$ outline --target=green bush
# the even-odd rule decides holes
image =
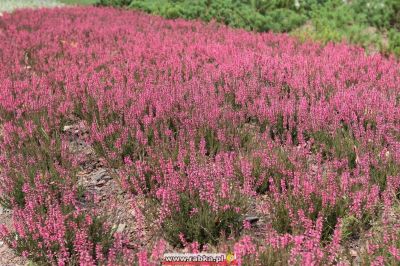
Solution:
[[[261,26],[259,31],[268,31],[270,30],[276,32],[288,32],[304,24],[307,18],[303,15],[301,15],[292,10],[288,9],[274,9],[276,10],[269,11],[266,15],[264,19],[265,22],[263,26]]]
[[[357,13],[361,13],[365,14],[368,24],[375,27],[383,29],[397,28],[397,30],[400,30],[400,1],[396,0],[358,0],[353,3],[352,7]]]
[[[400,32],[393,29],[389,32],[388,39],[389,37],[389,44],[388,51],[393,53],[398,56],[400,56]]]
[[[289,31],[303,24],[306,20],[306,16],[297,13],[289,8],[293,1],[237,1],[233,0],[201,1],[191,1],[187,0],[177,1],[163,1],[133,0],[129,7],[138,9],[172,19],[180,17],[186,19],[200,19],[206,21],[215,20],[219,22],[233,27],[242,28],[249,30],[262,31],[273,31],[280,32]]]
[[[349,33],[353,31],[353,27],[356,27],[359,32],[359,25],[364,23],[365,18],[362,14],[358,14],[348,5],[343,4],[340,0],[335,1],[329,1],[324,5],[318,6],[314,6],[312,12],[312,17],[313,24],[315,28],[317,38],[326,41],[341,41],[347,37],[349,37]]]
[[[131,0],[99,0],[98,4],[104,6],[112,6],[119,7],[128,6],[131,2]]]

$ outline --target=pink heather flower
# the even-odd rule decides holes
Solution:
[[[154,261],[158,261],[162,259],[163,254],[165,253],[166,247],[167,244],[165,240],[162,239],[158,241],[153,248],[152,252],[151,257]]]
[[[95,248],[96,250],[96,257],[99,262],[103,262],[104,260],[105,259],[102,251],[103,247],[99,244],[97,244]]]
[[[79,260],[79,264],[82,265],[87,265],[87,266],[91,265],[95,265],[95,263],[91,255],[90,256],[91,246],[87,239],[87,235],[83,232],[79,230],[76,234],[76,238],[74,244],[77,254],[78,252]]]
[[[199,252],[200,247],[199,243],[197,241],[193,241],[195,242],[190,243],[190,251],[193,253],[199,253],[200,251]]]
[[[384,258],[382,256],[378,256],[375,260],[371,262],[371,265],[374,266],[378,266],[385,265],[384,262]]]
[[[400,250],[397,248],[393,246],[390,246],[388,250],[389,250],[390,254],[398,261],[400,261]]]
[[[242,265],[242,261],[244,257],[244,256],[248,255],[255,254],[256,250],[256,248],[254,244],[253,245],[252,240],[250,236],[244,236],[241,240],[234,245],[234,253],[236,257],[238,264],[238,265]]]
[[[138,261],[139,266],[147,266],[151,264],[148,262],[147,253],[145,250],[142,250],[137,253]]]
[[[245,229],[247,230],[251,229],[251,224],[248,220],[244,220],[243,223],[244,230]]]
[[[328,252],[329,252],[329,258],[328,258],[330,263],[333,263],[337,252],[338,252],[340,248],[340,244],[342,231],[341,232],[342,221],[339,219],[337,222],[333,235],[333,238],[330,244]]]
[[[183,246],[186,247],[188,244],[188,242],[187,242],[183,233],[179,233],[179,238]]]
[[[0,239],[4,238],[9,235],[9,231],[5,224],[0,224]]]
[[[193,216],[198,213],[199,209],[198,211],[198,208],[192,208],[191,212],[190,210],[190,215]]]

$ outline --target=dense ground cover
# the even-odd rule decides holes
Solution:
[[[160,254],[167,250],[214,251],[234,251],[240,262],[246,265],[286,264],[321,265],[356,262],[377,265],[400,263],[399,211],[400,171],[400,67],[396,60],[379,55],[367,56],[362,49],[342,45],[301,43],[286,35],[258,34],[200,22],[172,21],[139,13],[102,8],[67,8],[35,11],[23,10],[0,17],[0,116],[2,128],[0,138],[1,204],[13,211],[14,223],[12,228],[0,227],[0,236],[17,252],[40,264],[81,265],[149,264],[158,262]],[[72,153],[68,131],[75,123],[86,129],[85,143],[91,146],[107,167],[127,199],[126,203],[133,232],[130,236],[112,226],[114,217],[109,217],[97,202],[96,191],[79,182],[83,158]],[[249,214],[258,216],[259,222],[252,225],[246,218]]]
[[[158,1],[148,0],[98,0],[101,5],[122,6],[138,9],[170,18],[201,19],[207,21],[214,20],[235,27],[256,31],[290,32],[301,39],[312,39],[326,43],[330,41],[339,42],[344,41],[365,47],[371,52],[378,51],[400,55],[400,0],[353,0],[349,1],[339,0],[201,0],[197,1],[185,0],[162,0]]]

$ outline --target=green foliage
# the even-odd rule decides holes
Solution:
[[[385,191],[387,183],[387,178],[390,176],[396,176],[400,174],[400,165],[396,164],[397,163],[393,160],[389,160],[389,161],[385,163],[380,161],[378,165],[371,164],[369,173],[370,175],[371,181],[379,186],[381,191]]]
[[[70,5],[91,5],[98,4],[99,2],[99,0],[58,0],[62,3]]]
[[[13,140],[7,145],[5,145],[4,154],[11,156],[15,156],[15,149],[13,145],[17,145],[19,149],[18,153],[21,155],[20,162],[15,164],[12,168],[7,169],[7,175],[11,178],[13,182],[12,186],[4,188],[5,193],[0,197],[0,204],[7,208],[11,207],[13,202],[19,206],[23,207],[25,203],[23,188],[24,183],[33,184],[34,180],[37,175],[43,175],[48,174],[54,184],[63,184],[65,181],[59,169],[67,169],[71,171],[70,177],[74,179],[77,169],[69,160],[69,156],[63,148],[63,143],[60,131],[60,126],[53,125],[51,130],[45,130],[44,124],[49,126],[50,121],[46,121],[43,117],[47,114],[44,112],[38,112],[25,119],[21,119],[17,122],[21,129],[25,127],[26,123],[32,123],[32,135],[22,137],[17,130],[8,136]],[[8,189],[12,187],[12,190]]]
[[[261,31],[268,31],[270,30],[276,32],[288,32],[304,24],[306,20],[306,16],[299,14],[292,10],[288,9],[274,9],[276,10],[269,11],[266,15],[264,19],[265,23],[263,26],[259,27]]]
[[[369,34],[363,33],[363,29],[365,26],[365,15],[361,13],[357,13],[350,5],[343,4],[343,2],[338,0],[339,1],[328,1],[325,5],[315,6],[312,10],[311,18],[315,29],[314,38],[322,41],[325,43],[330,41],[339,42],[344,40],[349,41],[356,41],[362,45],[369,42]]]
[[[200,19],[206,21],[214,20],[221,23],[234,27],[257,31],[274,31],[278,32],[289,31],[299,26],[305,22],[306,18],[304,15],[298,14],[294,11],[286,8],[293,1],[273,1],[274,3],[263,1],[241,1],[229,0],[207,1],[206,0],[194,1],[185,0],[179,1],[169,1],[165,0],[161,1],[137,0],[132,0],[130,7],[143,10],[146,12],[153,13],[168,18]]]
[[[342,220],[342,236],[343,240],[358,239],[360,236],[362,231],[369,227],[370,227],[371,220],[370,217],[366,216],[361,218],[358,218],[353,215],[346,215]]]
[[[357,142],[354,138],[349,130],[344,128],[334,134],[324,131],[318,131],[310,134],[314,141],[312,149],[314,151],[322,151],[323,158],[328,160],[334,158],[339,158],[343,159],[347,158],[349,168],[354,169],[356,165],[356,154],[355,150],[357,146]]]
[[[220,209],[216,210],[205,201],[200,199],[199,194],[191,195],[188,193],[181,193],[179,199],[179,209],[163,222],[163,230],[165,237],[172,246],[183,246],[179,236],[182,233],[187,242],[191,243],[197,241],[200,245],[209,244],[216,244],[221,237],[227,237],[238,234],[242,226],[242,221],[241,219],[244,208],[241,208],[239,213],[232,207],[228,208],[225,210]],[[244,205],[240,197],[236,197],[232,195],[231,199],[227,199],[227,206],[243,207]]]
[[[257,252],[258,256],[253,255],[247,255],[242,258],[242,265],[261,265],[282,266],[287,265],[290,258],[290,249],[289,247],[281,248],[277,248],[269,246],[267,246],[262,248],[258,248]]]
[[[393,53],[398,56],[400,56],[400,31],[397,31],[393,29],[391,30],[390,31],[388,36],[389,42],[388,51]],[[399,20],[400,22],[400,19]]]
[[[394,28],[398,30],[400,29],[400,1],[396,0],[359,0],[353,2],[352,7],[357,13],[361,13],[365,14],[368,24],[375,27],[383,29],[387,29]]]
[[[112,6],[121,7],[126,6],[130,4],[131,0],[99,0],[98,4],[100,5],[107,6]]]

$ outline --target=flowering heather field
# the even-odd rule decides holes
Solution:
[[[156,265],[165,251],[192,252],[234,252],[241,265],[369,265],[396,265],[400,262],[400,64],[394,59],[377,55],[367,56],[362,49],[343,45],[320,46],[312,43],[300,43],[286,35],[260,34],[230,29],[220,25],[179,20],[171,21],[139,13],[111,9],[89,8],[65,8],[59,9],[21,10],[11,14],[5,13],[0,19],[0,169],[1,205],[12,210],[13,226],[0,226],[0,238],[19,254],[40,265]],[[99,169],[108,173],[92,184],[90,177]],[[113,210],[124,210],[114,216]]]

